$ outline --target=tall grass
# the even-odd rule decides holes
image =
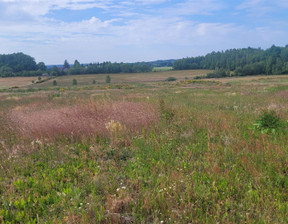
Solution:
[[[119,122],[124,127],[127,135],[130,132],[141,132],[143,128],[147,128],[158,120],[157,110],[153,106],[146,103],[120,102],[107,102],[103,101],[96,103],[90,102],[86,104],[81,103],[73,106],[69,106],[58,108],[54,108],[50,105],[35,105],[29,105],[16,107],[9,113],[8,117],[14,125],[18,134],[33,138],[33,139],[42,138],[53,138],[61,136],[72,136],[81,137],[98,136],[105,136],[109,135],[109,131],[107,128],[107,123],[114,121]]]
[[[97,95],[97,101],[86,101],[91,92],[68,92],[52,98],[47,96],[43,103],[43,98],[34,97],[35,92],[28,96],[19,96],[21,100],[15,100],[0,96],[1,103],[0,118],[1,127],[0,136],[0,222],[9,223],[183,223],[288,223],[288,209],[288,147],[287,129],[276,130],[272,133],[249,128],[260,119],[262,110],[276,110],[282,122],[286,123],[288,104],[278,92],[268,93],[262,83],[252,90],[249,82],[220,86],[203,82],[201,86],[191,83],[176,87],[160,85],[152,90],[148,88],[110,92],[103,96]],[[75,137],[70,139],[72,132]]]

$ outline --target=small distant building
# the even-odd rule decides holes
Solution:
[[[51,76],[47,73],[43,73],[42,76],[42,77],[46,77]]]

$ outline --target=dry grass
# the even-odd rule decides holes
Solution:
[[[113,120],[115,123],[123,127],[121,131],[130,132],[138,132],[142,130],[142,128],[148,128],[153,123],[157,122],[158,118],[157,111],[154,107],[146,103],[120,102],[105,102],[97,103],[90,102],[89,104],[76,105],[68,107],[68,106],[60,108],[52,108],[52,106],[48,104],[43,106],[36,104],[20,107],[15,107],[9,115],[13,128],[22,135],[34,138],[39,138],[43,137],[48,138],[53,138],[65,135],[66,136],[92,136],[96,135],[107,136],[112,131],[107,128],[107,124]]]
[[[180,80],[186,77],[190,79],[196,76],[200,76],[205,75],[212,70],[184,70],[182,71],[167,71],[161,72],[139,73],[108,74],[111,78],[111,83],[129,83],[150,82],[163,81],[168,78],[172,76]],[[92,85],[94,79],[98,83],[105,83],[105,81],[107,74],[92,74],[90,75],[76,75],[70,76],[70,75],[58,77],[56,78],[57,82],[57,86],[65,87],[72,86],[72,80],[75,79],[77,80],[77,86]],[[53,80],[49,80],[49,81],[34,85],[40,88],[45,87],[49,87],[53,86],[52,84]]]
[[[13,87],[21,87],[26,86],[32,84],[32,80],[36,81],[34,80],[37,78],[33,77],[11,77],[9,78],[0,78],[0,89],[5,89]]]

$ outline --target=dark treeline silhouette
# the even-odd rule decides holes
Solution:
[[[0,55],[0,77],[5,77],[28,76],[40,76],[44,74],[54,76],[60,76],[68,74],[74,75],[79,74],[100,74],[123,73],[130,73],[151,72],[154,67],[150,64],[145,62],[129,63],[116,63],[109,62],[97,63],[93,63],[82,65],[75,59],[74,65],[70,65],[66,59],[63,65],[59,66],[50,66],[48,69],[43,62],[37,64],[34,58],[30,56],[26,55],[22,53],[13,53],[15,54]]]
[[[44,63],[42,62],[36,64],[35,60],[33,57],[26,55],[22,53],[16,53],[12,54],[0,55],[0,77],[4,77],[23,76],[38,76],[42,74],[47,69]]]
[[[99,63],[81,64],[76,59],[73,65],[70,65],[66,59],[62,66],[54,66],[47,68],[43,61],[37,64],[33,57],[21,53],[17,53],[4,55],[0,55],[0,77],[25,76],[40,76],[43,74],[55,76],[59,76],[69,74],[73,75],[80,74],[100,74],[123,73],[130,73],[151,72],[153,67],[172,66],[174,70],[199,69],[208,69],[215,70],[215,72],[208,74],[207,78],[217,77],[238,76],[243,76],[265,74],[269,75],[274,74],[284,74],[288,73],[288,44],[284,47],[279,47],[274,45],[266,50],[259,48],[253,48],[233,49],[220,52],[214,52],[210,53],[205,56],[189,57],[177,60],[161,60],[149,62],[126,63],[106,62]]]
[[[80,65],[80,63],[76,60],[75,59],[74,65],[69,68],[67,72],[69,73],[67,74],[102,74],[123,73],[133,73],[148,72],[152,71],[153,67],[144,62],[134,63],[118,63],[114,62],[114,63],[110,62],[96,63],[92,63],[85,65]]]
[[[198,69],[203,69],[222,70],[233,71],[233,76],[243,76],[263,74],[271,75],[272,74],[283,74],[288,73],[288,44],[284,47],[279,47],[274,45],[266,50],[259,48],[253,48],[233,49],[220,52],[214,52],[210,53],[205,56],[183,58],[174,62],[173,67],[175,70]],[[223,72],[218,72],[216,75],[223,74],[227,77],[227,73]]]

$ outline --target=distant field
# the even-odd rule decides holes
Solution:
[[[188,78],[190,79],[196,76],[205,75],[212,70],[184,70],[182,71],[168,71],[145,73],[136,73],[114,74],[109,74],[112,83],[145,82],[151,82],[162,81],[169,77],[173,76],[174,77],[181,80],[181,79]],[[19,77],[17,78],[4,78],[0,79],[0,89],[5,89],[17,86],[18,87],[25,87],[29,88],[38,87],[40,88],[45,87],[51,87],[54,79],[43,83],[35,84],[32,83],[33,79],[36,83],[38,77]],[[55,80],[57,80],[57,85],[63,87],[72,85],[72,80],[77,79],[78,85],[88,85],[92,84],[94,80],[99,83],[105,83],[105,79],[107,74],[94,74],[90,75],[76,75],[55,77]]]
[[[153,70],[154,71],[158,72],[161,71],[168,71],[173,69],[173,67],[154,67]]]
[[[109,74],[113,83],[144,82],[151,82],[162,81],[171,76],[172,76],[178,79],[191,78],[196,76],[203,75],[207,74],[211,70],[187,70],[183,71],[168,71],[145,73],[137,73],[129,74],[131,73],[119,74]],[[0,89],[7,89],[13,87],[22,87],[31,88],[35,87],[38,88],[47,87],[51,87],[54,79],[46,82],[37,84],[33,84],[32,81],[37,81],[37,77],[18,77],[14,78],[0,78]],[[88,85],[92,84],[94,79],[98,83],[105,83],[105,79],[107,74],[94,74],[90,75],[79,75],[54,77],[57,82],[58,86],[68,86],[72,85],[72,80],[77,78],[78,85]]]
[[[12,77],[10,78],[0,78],[0,89],[5,89],[13,87],[21,87],[25,86],[30,85],[32,84],[32,80],[36,80],[38,78],[32,77]]]

